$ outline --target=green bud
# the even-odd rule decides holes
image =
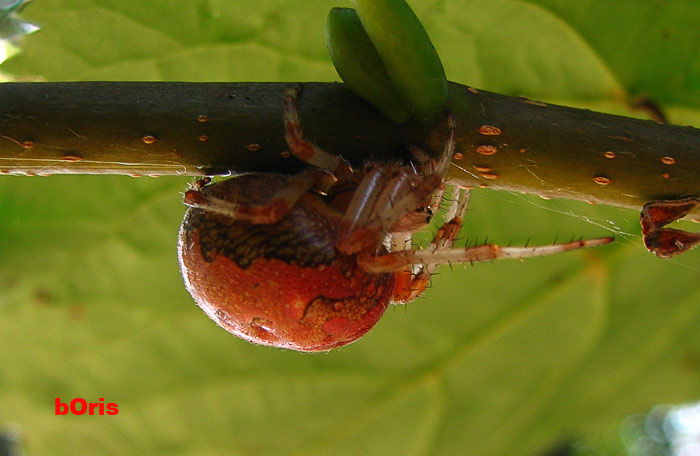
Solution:
[[[416,119],[430,119],[446,109],[448,98],[448,85],[443,66],[434,47],[421,23],[409,6],[404,0],[353,0],[362,25],[374,46],[398,95]]]
[[[369,102],[386,117],[398,123],[403,123],[410,120],[410,114],[395,89],[378,54],[363,27],[355,10],[348,8],[333,8],[329,13],[326,25],[326,36],[328,51],[337,72],[350,89]]]

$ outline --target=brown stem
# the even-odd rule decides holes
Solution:
[[[532,193],[553,198],[565,198],[638,209],[649,201],[677,199],[700,195],[700,130],[690,127],[682,127],[542,103],[526,99],[509,97],[454,85],[452,93],[458,125],[458,149],[464,157],[454,161],[450,176],[469,185]],[[687,217],[700,222],[700,211],[696,210]]]
[[[47,174],[72,173],[94,174],[201,175],[251,171],[289,172],[301,166],[295,159],[286,158],[280,98],[291,83],[184,83],[80,82],[72,83],[0,83],[0,173]],[[700,195],[700,129],[666,125],[508,97],[452,84],[452,108],[458,130],[457,152],[449,177],[467,186],[489,187],[640,209],[648,201]],[[339,83],[304,83],[300,98],[300,113],[305,135],[325,149],[341,155],[357,164],[369,159],[407,158],[406,144],[425,144],[440,150],[444,126],[394,125]],[[700,220],[697,209],[689,218]]]

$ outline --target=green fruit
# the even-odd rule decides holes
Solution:
[[[409,6],[404,0],[353,0],[363,27],[377,52],[396,91],[414,117],[419,120],[426,120],[434,117],[445,109],[448,101],[448,85],[443,66],[438,55],[421,23]]]
[[[410,113],[401,100],[386,72],[385,68],[370,39],[366,33],[355,10],[348,8],[333,8],[329,13],[326,25],[326,35],[328,51],[338,73],[345,83],[356,93],[369,102],[386,117],[398,123],[403,123],[410,120]]]

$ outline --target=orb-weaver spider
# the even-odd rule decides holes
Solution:
[[[436,158],[416,149],[412,163],[404,164],[371,161],[356,169],[341,158],[322,150],[303,137],[296,106],[296,90],[290,90],[283,97],[284,122],[290,153],[311,166],[293,176],[265,173],[246,174],[210,185],[208,180],[202,180],[185,193],[185,202],[189,207],[180,232],[179,255],[186,286],[200,307],[223,328],[242,338],[256,343],[304,351],[324,351],[353,342],[375,325],[391,301],[405,303],[418,297],[428,286],[431,275],[440,264],[486,261],[501,258],[521,258],[551,254],[610,243],[611,237],[532,247],[504,247],[490,244],[461,248],[452,247],[460,231],[469,195],[467,189],[458,189],[442,225],[428,248],[411,249],[411,235],[425,228],[437,212],[445,194],[444,178],[455,146],[455,126],[450,114],[446,113],[447,135],[443,151]]]

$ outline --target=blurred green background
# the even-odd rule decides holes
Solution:
[[[630,415],[643,416],[657,405],[687,403],[700,400],[700,250],[664,262],[643,250],[636,212],[490,190],[474,191],[463,236],[471,240],[519,244],[615,234],[614,246],[535,259],[443,268],[423,297],[407,306],[391,307],[376,328],[360,342],[327,354],[309,355],[254,346],[231,337],[203,315],[183,288],[176,257],[177,229],[184,210],[181,193],[190,179],[75,176],[45,178],[1,177],[0,186],[0,433],[15,433],[29,455],[309,455],[344,454],[459,455],[621,454],[626,450],[620,435],[638,432]],[[644,95],[659,103],[674,123],[700,125],[700,4],[695,0],[586,0],[410,0],[428,30],[452,80],[488,90],[629,115],[645,115],[628,109],[629,99]],[[21,17],[42,27],[23,42],[21,54],[0,66],[1,70],[19,80],[337,81],[326,51],[323,31],[327,10],[349,2],[316,0],[41,0],[27,5]],[[117,416],[54,416],[55,397],[119,403]]]

